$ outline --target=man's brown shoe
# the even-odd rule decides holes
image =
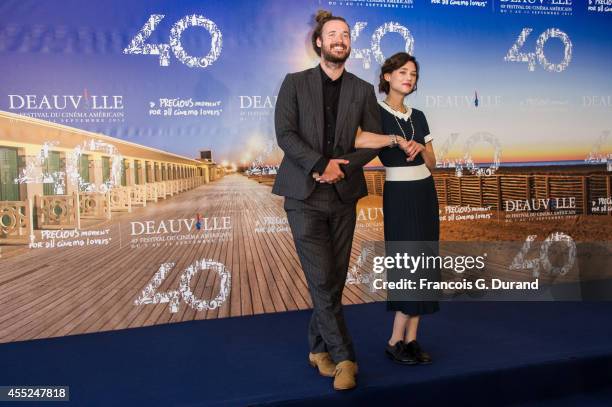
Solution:
[[[333,385],[335,390],[348,390],[354,388],[356,385],[356,376],[358,372],[358,365],[354,362],[349,360],[340,361],[336,366],[334,383]]]
[[[311,366],[318,368],[319,373],[323,376],[328,377],[334,377],[336,368],[336,366],[333,362],[329,353],[325,352],[318,353],[309,353],[309,362]]]

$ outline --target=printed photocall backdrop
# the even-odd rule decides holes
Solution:
[[[600,251],[598,271],[610,270],[608,242],[612,226],[612,80],[612,3],[607,0],[387,0],[331,1],[316,0],[156,1],[107,2],[6,0],[0,7],[0,342],[102,331],[197,319],[206,319],[310,308],[311,304],[280,199],[269,191],[283,154],[276,145],[273,118],[277,92],[285,74],[317,65],[309,40],[313,14],[321,7],[345,17],[352,27],[352,53],[346,69],[377,86],[382,61],[399,50],[413,53],[422,65],[418,91],[406,100],[426,113],[439,166],[434,172],[440,207],[442,241],[517,242],[497,265],[501,278],[530,281],[551,275],[559,281],[578,273],[581,242]],[[343,301],[348,304],[384,300],[385,291],[371,289],[372,260],[366,243],[383,240],[382,192],[385,172],[376,159],[365,168],[370,195],[360,201],[351,264]],[[556,243],[561,254],[549,258]]]

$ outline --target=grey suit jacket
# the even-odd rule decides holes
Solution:
[[[277,142],[284,154],[272,191],[275,194],[304,201],[314,190],[316,182],[312,177],[313,168],[324,153],[324,122],[322,82],[319,67],[300,72],[288,74],[281,85],[276,103],[275,114],[275,126]],[[363,171],[363,166],[373,159],[379,151],[375,149],[355,149],[354,144],[358,127],[365,131],[382,133],[380,114],[373,86],[349,72],[345,72],[341,86],[336,124],[333,157],[349,160],[349,164],[341,166],[346,178],[334,184],[342,201],[351,202],[367,195],[367,188]]]

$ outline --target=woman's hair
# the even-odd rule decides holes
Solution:
[[[390,84],[384,77],[385,74],[390,73],[400,68],[410,61],[414,63],[416,68],[416,81],[413,88],[411,93],[417,90],[417,86],[419,75],[419,65],[415,57],[405,52],[398,52],[385,60],[385,61],[381,68],[381,72],[379,78],[379,86],[378,84],[379,91],[388,94],[390,90]]]
[[[326,23],[330,21],[335,20],[341,21],[348,25],[347,21],[343,17],[337,16],[332,15],[332,13],[326,10],[318,10],[315,16],[315,22],[316,24],[311,37],[312,45],[314,50],[318,56],[321,56],[321,49],[317,45],[316,40],[321,37],[323,27]]]

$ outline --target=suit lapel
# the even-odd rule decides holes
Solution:
[[[309,91],[315,111],[314,113],[317,132],[319,139],[320,151],[324,151],[324,128],[323,105],[323,91],[321,75],[319,71],[319,67],[318,66],[310,70],[310,80],[308,80],[309,87]]]
[[[340,138],[342,135],[346,117],[353,98],[353,91],[354,87],[352,81],[353,79],[351,74],[345,71],[342,81],[338,105],[338,111],[336,123],[334,142],[334,148],[338,145]]]

